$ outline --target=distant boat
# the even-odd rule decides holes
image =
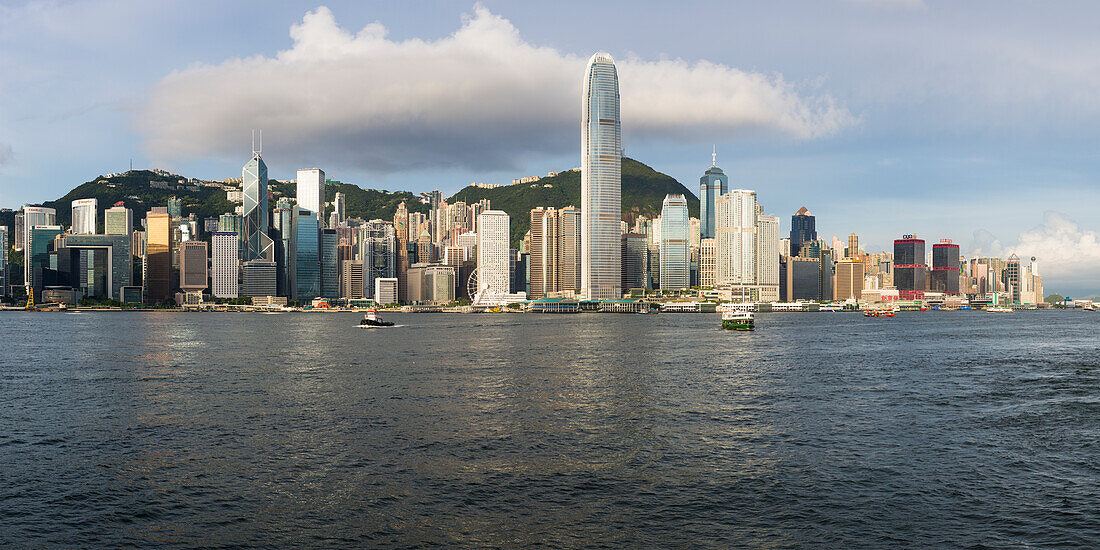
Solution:
[[[649,315],[652,314],[657,314],[660,312],[659,311],[655,309],[644,308],[634,312],[637,314]]]
[[[1014,310],[1012,308],[1004,307],[986,307],[985,311],[993,313],[1013,313]]]
[[[742,311],[738,312],[724,312],[722,315],[722,328],[727,330],[746,331],[750,331],[754,330],[754,316],[752,312]]]
[[[393,326],[395,323],[388,321],[383,321],[376,311],[372,309],[365,312],[364,317],[361,321],[359,326],[364,328],[371,327],[386,327]]]
[[[1095,306],[1093,305],[1087,305],[1082,308],[1085,311],[1095,312],[1096,310]]]
[[[895,317],[894,309],[869,309],[864,311],[864,317]]]

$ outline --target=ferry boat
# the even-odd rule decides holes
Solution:
[[[895,317],[895,312],[891,309],[869,309],[864,311],[864,317]]]
[[[393,326],[395,322],[386,321],[382,320],[375,309],[367,310],[359,325],[361,327],[386,327]]]
[[[752,312],[743,311],[741,312],[724,312],[722,315],[722,329],[741,331],[750,331],[754,330],[754,316]]]
[[[660,310],[648,308],[643,308],[636,311],[635,314],[647,315],[658,314]]]
[[[993,307],[986,307],[985,311],[993,313],[1011,313],[1015,310],[1011,309],[1013,308],[992,306]]]

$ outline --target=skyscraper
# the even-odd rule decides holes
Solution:
[[[71,234],[95,234],[97,227],[97,209],[98,201],[94,198],[80,199],[72,201],[71,206]]]
[[[932,248],[932,270],[930,276],[930,287],[932,291],[942,292],[948,295],[960,295],[960,260],[959,245],[952,243],[950,239],[943,239],[938,243],[934,244]]]
[[[1020,303],[1021,287],[1021,262],[1019,257],[1014,252],[1007,260],[1002,274],[1005,290],[1010,293],[1010,300],[1015,303]]]
[[[24,217],[24,213],[20,211],[14,215],[14,233],[12,241],[12,249],[15,251],[23,251],[25,240]]]
[[[145,298],[147,302],[155,303],[171,299],[171,275],[173,242],[170,218],[165,207],[156,207],[146,215],[146,257],[144,275]]]
[[[701,240],[700,244],[699,259],[699,286],[703,288],[712,288],[715,286],[716,268],[716,238],[707,238]]]
[[[301,302],[307,302],[321,295],[320,250],[320,239],[318,214],[305,209],[298,209],[298,215],[296,225],[297,232],[295,242],[295,271],[294,278],[295,282],[293,298]]]
[[[298,207],[285,197],[279,200],[273,213],[273,225],[275,232],[275,259],[277,266],[277,295],[287,297],[293,296],[296,241],[296,226]]]
[[[621,199],[621,127],[617,73],[614,59],[607,53],[600,52],[593,55],[588,62],[583,86],[581,144],[581,206],[582,272],[581,283],[583,296],[591,300],[621,298],[621,245],[620,241]]]
[[[510,259],[509,255],[510,219],[506,212],[498,210],[489,210],[480,213],[478,223],[480,230],[477,234],[477,281],[479,294],[488,299],[498,298],[510,292]]]
[[[321,231],[320,249],[321,269],[321,296],[325,298],[337,298],[339,294],[339,262],[337,254],[338,238],[336,230],[324,227]]]
[[[848,245],[846,251],[845,257],[850,258],[859,258],[859,250],[858,237],[855,233],[851,233],[848,237]]]
[[[318,214],[318,219],[323,220],[325,199],[325,174],[323,170],[316,168],[311,169],[297,169],[296,184],[296,198],[298,207]]]
[[[374,298],[375,278],[396,278],[398,271],[398,242],[394,226],[380,221],[373,221],[359,226],[358,249],[359,262],[362,266],[363,292],[365,298]]]
[[[905,300],[916,300],[923,299],[927,280],[927,271],[925,249],[925,241],[911,235],[907,235],[894,241],[894,284],[899,292],[899,298]]]
[[[0,297],[4,297],[8,296],[10,283],[9,260],[9,228],[6,226],[0,226]]]
[[[779,300],[779,291],[780,221],[778,217],[759,214],[756,218],[755,241],[754,245],[755,261],[755,284],[759,290],[758,301],[769,302]]]
[[[243,189],[242,223],[243,261],[256,259],[274,260],[273,240],[268,236],[269,222],[268,195],[268,171],[258,149],[242,169]]]
[[[410,232],[409,221],[409,214],[405,202],[400,202],[396,209],[393,221],[395,236],[397,242],[396,275],[398,282],[397,299],[393,302],[404,301],[407,295],[407,270],[409,265],[408,246]]]
[[[130,209],[126,207],[120,202],[105,211],[104,221],[105,234],[113,234],[130,235],[133,231],[133,213]]]
[[[716,154],[712,154],[712,165],[700,179],[700,238],[714,238],[716,234],[716,219],[715,202],[717,198],[727,193],[728,179],[721,169],[716,166]]]
[[[530,211],[530,244],[531,298],[539,298],[558,293],[573,295],[580,291],[581,211],[574,206],[559,209],[538,207]]]
[[[717,286],[732,286],[735,299],[747,300],[751,298],[751,289],[756,283],[756,240],[755,236],[757,209],[756,192],[751,190],[736,189],[716,199],[716,252],[715,281]]]
[[[211,265],[212,295],[218,298],[237,298],[239,293],[239,236],[233,232],[216,232],[211,235],[212,242]]]
[[[815,218],[807,208],[803,206],[792,217],[790,240],[791,254],[795,256],[800,255],[800,250],[803,243],[817,240],[817,234],[815,226]]]
[[[621,236],[621,256],[622,276],[621,288],[625,291],[636,289],[645,289],[647,281],[646,272],[646,266],[648,249],[645,234],[629,232]]]
[[[836,273],[835,282],[835,291],[834,298],[837,300],[843,300],[852,299],[859,300],[863,289],[863,280],[864,270],[862,261],[851,258],[845,258],[835,264]]]
[[[663,201],[661,216],[660,265],[660,272],[661,290],[678,290],[690,287],[689,253],[689,221],[687,201],[683,195],[666,195]]]
[[[32,234],[32,229],[37,226],[52,226],[56,225],[56,211],[52,208],[24,205],[22,210],[23,230],[20,236],[17,231],[17,237],[20,241],[19,249],[23,250],[26,258],[29,253]],[[31,278],[31,262],[24,260],[24,280],[25,284],[30,282]]]
[[[59,235],[63,233],[63,227],[56,225],[36,225],[27,227],[27,233],[30,239],[24,250],[24,260],[29,276],[25,280],[28,288],[33,289],[36,295],[40,295],[45,285],[54,283],[46,283],[47,272],[51,270],[50,259],[51,242]]]
[[[185,292],[199,292],[208,288],[208,264],[207,243],[203,241],[187,241],[180,244],[180,289]]]

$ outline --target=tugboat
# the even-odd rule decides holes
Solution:
[[[754,330],[754,317],[752,312],[742,311],[737,312],[724,312],[722,315],[722,328],[727,330],[746,331],[750,331]]]
[[[372,309],[366,312],[359,325],[361,327],[386,327],[393,326],[395,322],[386,321],[382,320],[378,315],[376,310]]]

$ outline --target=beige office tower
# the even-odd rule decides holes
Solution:
[[[836,271],[834,296],[836,300],[860,299],[864,284],[864,279],[863,262],[849,258],[845,258],[835,264]]]
[[[155,303],[171,299],[171,269],[172,263],[171,252],[173,247],[172,236],[171,220],[166,208],[156,207],[146,215],[146,227],[145,298],[147,302]]]
[[[344,259],[341,263],[341,289],[340,291],[341,297],[349,299],[360,299],[364,298],[364,277],[363,262],[358,260]]]
[[[699,286],[705,288],[713,288],[715,285],[715,270],[716,260],[715,253],[716,239],[712,238],[705,238],[700,240],[699,255]]]
[[[756,222],[755,243],[755,256],[754,265],[756,273],[756,279],[755,283],[758,290],[757,301],[770,302],[779,301],[779,291],[780,221],[778,217],[758,214]]]
[[[858,237],[855,233],[851,233],[848,237],[848,245],[846,251],[846,257],[851,258],[855,258],[859,257],[859,250]]]
[[[409,225],[409,214],[405,202],[400,202],[396,209],[393,221],[397,249],[395,260],[395,268],[397,283],[397,289],[395,302],[405,302],[407,295],[407,272],[409,264],[408,245],[410,232]]]
[[[568,207],[560,209],[538,207],[531,211],[530,232],[530,242],[526,249],[529,255],[531,278],[531,298],[536,299],[548,296],[575,295],[580,289],[580,231],[581,217],[580,210],[575,207]]]

